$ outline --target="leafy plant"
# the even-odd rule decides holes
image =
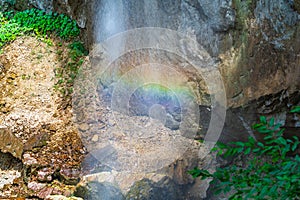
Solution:
[[[300,106],[294,106],[291,111],[291,113],[300,113]]]
[[[260,123],[253,125],[253,129],[264,135],[264,139],[263,142],[255,141],[255,139],[250,136],[247,142],[233,142],[228,145],[220,143],[212,150],[217,152],[218,156],[233,157],[246,160],[242,166],[235,164],[221,168],[217,168],[215,173],[211,173],[204,169],[196,168],[187,172],[194,177],[201,177],[201,179],[212,178],[215,185],[216,193],[227,193],[231,191],[229,199],[300,199],[300,155],[292,156],[299,146],[300,142],[297,136],[293,136],[292,139],[287,139],[283,137],[284,130],[280,124],[275,124],[274,117],[269,120],[262,116],[260,119]],[[300,112],[300,106],[296,106],[290,111],[293,113]]]
[[[69,39],[79,36],[80,31],[75,21],[70,19],[69,17],[62,14],[52,13],[53,12],[47,13],[37,9],[31,9],[29,10],[22,11],[15,14],[11,12],[6,12],[4,13],[0,12],[0,25],[1,23],[0,32],[0,48],[8,42],[13,41],[17,37],[26,34],[33,33],[39,36],[43,36],[45,37],[49,34],[54,33],[63,39]]]
[[[29,28],[37,34],[46,35],[47,33],[51,33],[54,32],[62,38],[65,39],[78,36],[79,34],[79,29],[77,26],[75,21],[64,15],[50,12],[51,13],[45,13],[44,11],[36,9],[32,9],[28,10],[24,10],[26,11],[16,13],[12,19],[22,27],[26,27]]]
[[[3,13],[0,12],[0,48],[6,43],[13,40],[18,36],[25,34],[23,33],[27,31],[27,29],[19,26],[20,25],[12,21],[10,21],[5,17]]]

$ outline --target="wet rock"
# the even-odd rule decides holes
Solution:
[[[271,33],[269,30],[265,30],[262,28],[264,35],[264,39],[269,42],[273,44],[275,48],[280,49],[284,48],[284,43],[283,42],[291,37],[290,31],[289,27],[295,25],[299,20],[299,13],[295,12],[292,8],[290,1],[278,0],[270,0],[266,1],[264,0],[260,0],[256,3],[255,14],[257,21],[258,19],[258,24],[265,26],[266,22],[276,33],[276,34]],[[295,9],[296,7],[299,2],[295,2]],[[276,11],[277,15],[273,15]]]
[[[146,173],[142,165],[138,167],[142,168],[134,171],[132,166],[130,171],[118,171],[102,168],[97,174],[94,169],[94,173],[85,175],[82,180],[88,183],[93,182],[97,182],[97,184],[104,184],[109,183],[113,185],[118,185],[119,190],[129,198],[127,199],[171,199],[200,199],[204,197],[209,184],[207,181],[196,181],[189,175],[186,172],[201,163],[201,166],[210,169],[215,169],[215,163],[210,161],[214,160],[211,155],[205,155],[208,150],[200,149],[196,146],[195,146],[189,150],[177,160],[163,168],[158,167],[159,169],[152,173]],[[199,152],[203,152],[202,158],[198,159]],[[92,191],[86,189],[86,193],[90,193]],[[167,193],[157,191],[160,191],[168,191]],[[88,161],[89,165],[90,161]],[[143,182],[147,179],[147,181]]]
[[[237,107],[265,95],[278,92],[283,89],[292,88],[291,92],[299,90],[299,72],[298,68],[299,36],[297,29],[299,22],[299,0],[290,1],[280,0],[236,1],[228,0],[212,1],[208,0],[164,1],[126,1],[117,3],[97,1],[59,1],[53,1],[53,10],[62,13],[66,13],[76,19],[79,25],[86,28],[85,41],[90,45],[103,40],[116,33],[139,27],[157,27],[170,28],[193,36],[215,58],[224,58],[222,54],[229,55],[225,59],[221,59],[221,69],[227,91],[229,105]],[[117,29],[112,32],[104,28],[110,12],[119,6],[127,12],[119,12],[112,20],[118,21]],[[47,9],[49,2],[39,1],[44,6],[37,6],[34,0],[26,0],[27,7],[30,2],[37,7]],[[26,1],[17,1],[16,6],[22,5]]]
[[[83,180],[87,182],[99,182],[101,183],[105,182],[109,182],[111,183],[115,182],[115,175],[111,172],[102,172],[94,174],[84,176],[84,179]]]
[[[76,185],[80,180],[80,171],[79,169],[71,168],[72,169],[68,168],[62,168],[59,172],[59,173],[61,177],[63,182],[68,185]]]
[[[264,96],[254,101],[252,101],[242,107],[237,108],[231,110],[231,113],[235,115],[236,119],[240,121],[239,125],[234,126],[239,127],[244,126],[244,132],[251,132],[251,125],[259,122],[259,116],[266,116],[268,120],[272,117],[274,117],[276,123],[280,123],[284,129],[285,127],[284,136],[290,139],[294,135],[298,135],[300,122],[299,119],[299,114],[290,113],[291,107],[294,105],[300,105],[300,92],[289,93],[287,90],[282,90],[281,92]],[[256,132],[251,133],[259,140],[263,140],[263,135]],[[234,134],[232,134],[237,140],[243,137],[232,129]],[[249,127],[245,126],[245,122]],[[230,127],[233,128],[233,125]]]
[[[5,153],[6,152],[10,153],[15,157],[21,159],[21,158],[23,151],[23,144],[21,140],[11,133],[11,131],[6,128],[0,128],[0,139],[1,137],[0,144],[0,150]]]

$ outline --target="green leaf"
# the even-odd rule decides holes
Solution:
[[[267,191],[269,187],[268,186],[264,186],[260,192],[259,196],[260,198],[264,198],[266,195]]]
[[[189,169],[188,174],[192,175],[193,179],[194,178],[201,176],[203,180],[204,179],[205,179],[209,177],[210,177],[214,176],[211,174],[206,170],[200,170],[200,169],[196,167],[192,170],[190,170]]]
[[[255,124],[252,126],[252,130],[253,128],[254,130],[264,125],[261,123],[257,123],[259,124]]]
[[[279,130],[276,134],[277,137],[281,137],[283,134],[285,130],[284,128],[283,128]]]
[[[267,121],[265,116],[260,116],[260,122],[265,125],[267,124]]]
[[[273,138],[273,136],[272,135],[268,135],[264,137],[264,140],[268,140]]]
[[[275,121],[274,117],[272,117],[269,122],[269,126],[272,127],[274,126],[274,121]]]
[[[250,136],[248,139],[248,140],[252,147],[254,145],[256,141],[255,140],[254,138]]]
[[[264,148],[264,144],[260,142],[259,142],[256,144],[260,147]]]
[[[300,113],[300,106],[294,106],[291,110],[290,112],[293,113]]]
[[[268,134],[268,133],[272,133],[275,131],[265,128],[258,128],[257,131],[261,133]]]
[[[283,125],[279,123],[278,123],[276,124],[275,125],[273,129],[273,130],[277,130]]]
[[[287,146],[287,144],[286,140],[282,137],[280,137],[276,140],[278,144],[281,144],[285,146],[286,144]]]
[[[261,151],[261,149],[260,148],[256,148],[254,149],[253,150],[254,153]]]
[[[211,152],[215,152],[216,151],[220,149],[217,147],[213,147],[211,150]]]
[[[251,152],[251,148],[249,147],[245,150],[244,154],[246,155],[250,153]]]
[[[233,144],[237,144],[235,145],[243,147],[245,146],[245,143],[243,142],[236,142]]]
[[[292,146],[291,150],[294,151],[296,150],[299,144],[299,142],[295,142]]]

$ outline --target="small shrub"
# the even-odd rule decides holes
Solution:
[[[252,128],[265,136],[263,142],[257,142],[251,136],[247,142],[232,142],[231,146],[219,143],[217,145],[213,150],[218,152],[218,155],[243,158],[247,158],[246,161],[245,166],[240,166],[236,164],[230,165],[223,168],[217,168],[216,173],[210,173],[206,170],[196,168],[188,172],[194,177],[201,177],[202,179],[213,178],[213,182],[216,186],[216,193],[226,193],[230,191],[233,192],[229,199],[300,199],[300,155],[288,156],[288,154],[295,154],[300,142],[297,136],[295,136],[291,139],[287,139],[283,137],[284,130],[280,124],[274,124],[274,118],[272,118],[268,121],[265,117],[260,117],[260,123],[254,125]],[[293,113],[300,112],[300,106],[296,106],[290,111]]]

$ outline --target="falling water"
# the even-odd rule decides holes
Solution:
[[[199,105],[211,106],[211,121],[208,127],[207,135],[202,135],[207,141],[216,142],[222,129],[225,113],[226,101],[223,84],[214,61],[207,52],[198,42],[197,35],[188,29],[182,31],[187,23],[183,20],[187,17],[182,11],[186,5],[181,0],[171,1],[102,0],[94,16],[94,39],[96,43],[90,55],[90,62],[86,64],[78,78],[73,99],[73,104],[78,124],[88,124],[90,129],[81,131],[81,137],[90,154],[100,162],[100,166],[85,177],[89,180],[93,177],[100,182],[107,181],[116,185],[125,194],[138,181],[143,177],[147,177],[153,180],[153,173],[157,176],[165,176],[170,172],[164,168],[184,158],[186,153],[193,155],[197,161],[198,153],[203,157],[208,153],[207,149],[199,152],[199,144],[195,143],[194,139],[200,128],[199,124],[200,116]],[[201,9],[197,18],[204,23],[207,18]],[[203,37],[208,35],[209,26],[205,25],[200,33]],[[207,48],[215,52],[215,42],[211,42],[212,46]],[[171,180],[188,184],[190,181],[175,179]],[[216,37],[212,34],[209,41],[215,41]],[[187,176],[182,170],[183,174],[174,176]]]

